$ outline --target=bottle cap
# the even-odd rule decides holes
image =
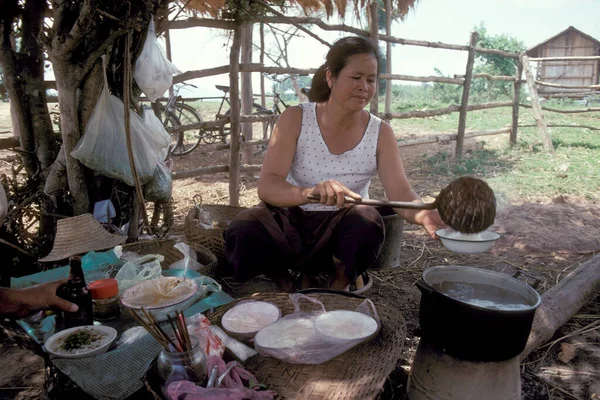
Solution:
[[[91,290],[93,299],[104,299],[109,298],[115,296],[119,293],[118,280],[111,278],[105,278],[107,279],[102,279],[92,282],[89,286]]]

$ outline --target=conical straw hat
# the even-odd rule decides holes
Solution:
[[[124,243],[128,237],[126,236],[109,233],[99,222],[94,219],[93,215],[88,213],[77,216],[59,220],[57,224],[57,230],[52,250],[47,256],[39,260],[41,262],[47,262],[56,261],[68,258],[74,255],[82,254],[92,251],[105,250]]]

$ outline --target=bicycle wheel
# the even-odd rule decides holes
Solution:
[[[190,153],[197,148],[205,132],[201,129],[190,129],[192,130],[187,130],[181,133],[180,141],[177,147],[174,149],[172,154],[176,156],[182,156]],[[190,105],[184,103],[176,102],[173,112],[182,125],[188,125],[204,121],[203,120],[199,113]]]
[[[252,115],[272,115],[273,111],[270,110],[257,103],[253,103],[253,111]],[[262,133],[263,131],[263,138],[269,139],[274,125],[273,121],[262,122],[263,126]],[[223,143],[227,143],[227,137],[230,133],[230,125],[222,125],[219,130],[219,137]],[[228,117],[232,111],[229,108],[224,115]]]
[[[163,124],[164,128],[174,128],[181,125],[181,123],[178,118],[174,114],[169,112],[165,114]],[[170,154],[173,154],[174,150],[179,148],[182,142],[182,138],[183,134],[182,132],[176,132],[178,133],[170,132],[171,139],[170,150]]]

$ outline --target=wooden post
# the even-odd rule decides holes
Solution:
[[[239,81],[239,76],[240,53],[242,38],[242,26],[238,24],[233,31],[233,40],[230,52],[230,132],[229,189],[229,203],[233,206],[239,206],[240,152],[240,140],[239,136],[240,130],[240,126],[239,122],[240,118]]]
[[[166,55],[168,60],[172,62],[172,51],[170,37],[170,30],[167,28],[164,35],[165,36],[166,50]],[[174,95],[173,86],[172,84],[169,88],[169,96],[170,98]]]
[[[377,55],[379,52],[379,42],[378,19],[378,5],[377,1],[373,0],[370,5],[370,39],[373,46]],[[377,116],[379,115],[378,108],[379,99],[378,92],[378,86],[370,103],[370,112]]]
[[[465,79],[463,84],[463,88],[457,135],[457,139],[455,151],[455,156],[458,158],[462,157],[464,138],[468,108],[468,101],[470,88],[472,77],[473,66],[475,57],[475,49],[478,38],[477,32],[472,32],[471,34],[465,75]]]
[[[533,75],[529,67],[529,59],[523,51],[520,56],[520,60],[524,71],[532,103],[532,108],[533,114],[540,132],[542,141],[544,148],[554,154],[554,148],[545,122],[543,116]]]
[[[259,63],[264,66],[265,48],[264,22],[260,22],[260,54]],[[260,78],[261,102],[262,107],[266,107],[265,85],[265,81],[264,74],[260,73]]]
[[[252,89],[251,72],[241,72],[241,109],[243,115],[252,115],[252,97],[253,93]],[[252,39],[253,23],[245,23],[242,27],[241,61],[243,63],[252,63]],[[251,122],[244,122],[242,125],[242,133],[244,138],[244,142],[252,141],[253,125]],[[252,164],[253,152],[251,146],[243,145],[242,152],[242,164]]]
[[[386,80],[385,112],[387,114],[391,113],[392,91],[392,80]],[[392,36],[391,29],[392,0],[385,0],[386,16],[386,33],[388,36]],[[392,74],[392,42],[386,42],[386,74]]]
[[[512,120],[510,137],[509,141],[511,147],[517,144],[517,135],[519,120],[519,109],[521,86],[521,78],[523,70],[522,64],[520,60],[516,60],[517,67],[516,76],[513,87],[513,99]]]

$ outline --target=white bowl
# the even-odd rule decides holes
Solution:
[[[466,234],[459,232],[443,228],[436,231],[437,236],[441,239],[443,245],[449,250],[456,253],[471,254],[479,253],[487,251],[500,236],[498,233],[491,231],[485,231],[474,234]]]
[[[114,328],[106,326],[100,326],[89,325],[85,326],[82,326],[70,328],[56,333],[46,340],[45,345],[44,345],[47,352],[57,357],[74,359],[87,357],[104,353],[106,352],[117,337],[117,332]],[[96,344],[87,348],[73,351],[67,351],[61,348],[65,339],[72,334],[84,330],[88,331],[91,333],[103,335]]]
[[[154,297],[150,296],[142,297],[143,295],[148,293],[153,287],[153,280],[142,281],[127,289],[121,294],[120,301],[126,308],[133,309],[140,318],[147,322],[152,322],[147,320],[141,309],[143,308],[155,316],[158,321],[166,321],[169,314],[173,314],[176,311],[182,311],[193,305],[198,298],[198,285],[196,281],[192,279],[185,279],[185,284],[190,286],[190,290],[175,298],[170,298],[166,299],[159,296]],[[160,279],[166,281],[181,281],[183,277],[160,277],[154,279]]]

